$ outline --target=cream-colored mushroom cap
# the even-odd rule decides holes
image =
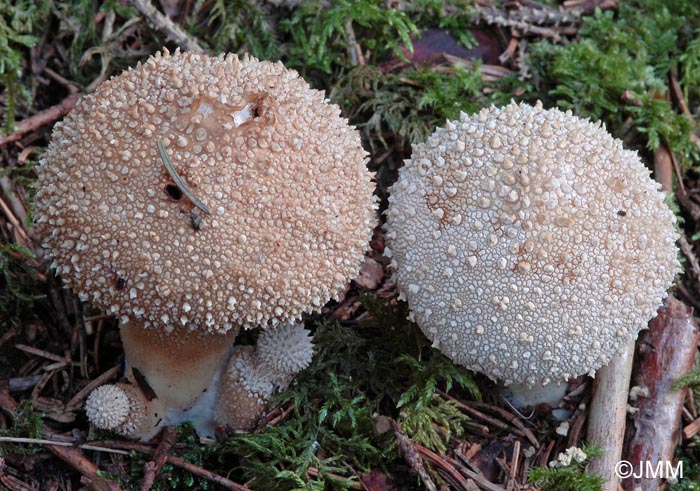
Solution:
[[[84,298],[116,314],[125,322],[137,319],[146,327],[203,326],[223,332],[233,326],[275,325],[297,319],[303,312],[315,310],[339,293],[348,280],[357,274],[374,220],[373,188],[358,133],[322,95],[284,65],[231,55],[217,57],[165,51],[101,85],[56,126],[51,143],[40,165],[35,215],[37,229],[64,280]],[[159,140],[176,173],[204,207],[198,207],[176,185],[159,153]]]
[[[139,438],[144,441],[152,437],[160,430],[163,419],[163,407],[158,398],[148,401],[140,389],[132,385],[119,382],[114,385],[104,385],[97,388],[88,396],[85,406],[86,414],[91,423],[98,428],[114,431],[128,438]]]
[[[505,107],[485,109],[473,116],[464,115],[435,132],[425,143],[415,146],[413,156],[400,171],[398,182],[392,187],[387,214],[387,242],[401,295],[407,300],[415,320],[434,345],[456,362],[507,383],[543,383],[561,381],[595,370],[608,362],[655,314],[680,268],[676,257],[674,215],[664,203],[664,196],[636,154],[627,150],[601,126],[558,110],[513,103]]]
[[[130,415],[131,409],[130,399],[127,393],[122,389],[115,385],[103,385],[92,391],[86,402],[85,408],[87,417],[97,428],[110,430],[118,427],[126,422]]]
[[[292,323],[272,329],[268,329],[261,333],[256,346],[256,355],[260,366],[271,372],[271,376],[281,378],[291,377],[309,366],[313,357],[313,345],[311,336],[302,324]]]

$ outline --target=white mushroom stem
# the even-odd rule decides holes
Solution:
[[[603,477],[605,481],[602,488],[606,491],[618,491],[619,481],[615,471],[616,464],[621,460],[625,429],[630,380],[635,346],[635,342],[632,340],[627,343],[623,352],[612,359],[609,364],[599,369],[596,374],[592,401],[590,407],[587,436],[588,443],[603,450],[603,454],[592,459],[588,467],[589,474]]]
[[[567,383],[563,382],[559,383],[555,382],[551,382],[543,385],[539,384],[531,385],[523,383],[519,384],[513,384],[505,386],[503,390],[503,396],[511,402],[516,408],[521,409],[534,406],[545,403],[555,409],[566,393]]]

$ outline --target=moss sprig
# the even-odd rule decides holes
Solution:
[[[700,154],[692,138],[693,124],[689,117],[672,105],[669,89],[669,79],[672,69],[681,72],[680,83],[690,106],[696,109],[700,104],[694,82],[698,78],[697,62],[700,58],[700,44],[692,39],[693,29],[697,30],[700,20],[697,3],[688,1],[670,3],[657,0],[637,0],[621,4],[617,12],[596,10],[593,16],[586,17],[577,42],[566,45],[555,45],[546,40],[531,44],[529,52],[535,91],[528,96],[547,99],[551,98],[559,108],[570,109],[580,116],[604,121],[612,133],[624,140],[631,129],[641,134],[648,150],[653,151],[663,144],[673,149],[685,167],[694,167],[700,164]]]
[[[349,56],[349,50],[355,49],[352,37],[361,41],[361,48],[371,54],[366,63],[373,64],[390,54],[402,57],[402,48],[412,49],[411,35],[418,34],[418,28],[405,12],[389,6],[378,0],[333,0],[326,5],[320,0],[312,0],[303,3],[300,7],[294,10],[289,18],[280,22],[280,27],[291,39],[286,59],[287,65],[298,70],[303,74],[317,70],[328,74],[348,68],[354,64]]]
[[[20,83],[25,71],[25,65],[23,61],[25,57],[24,51],[35,46],[38,41],[40,33],[50,12],[49,3],[45,1],[38,2],[23,0],[13,2],[0,2],[0,82],[4,87],[4,101],[3,130],[8,133],[14,129],[17,107],[20,98],[30,103],[31,92],[25,84]]]

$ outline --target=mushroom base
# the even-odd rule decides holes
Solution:
[[[507,385],[501,390],[501,394],[514,406],[519,409],[530,407],[545,403],[553,408],[557,407],[559,403],[566,393],[568,385],[566,382],[552,383],[541,385],[529,385],[524,383]]]

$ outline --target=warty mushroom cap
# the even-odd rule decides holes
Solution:
[[[114,385],[103,385],[91,392],[86,402],[85,408],[86,414],[89,419],[97,428],[104,429],[113,429],[123,424],[129,416],[130,410],[130,400],[126,392],[120,388]]]
[[[292,323],[272,329],[268,329],[261,333],[258,339],[256,347],[256,355],[260,364],[277,377],[292,376],[308,367],[313,357],[313,347],[312,338],[309,331],[305,329],[301,323]]]
[[[413,318],[438,349],[458,363],[505,382],[533,384],[563,381],[595,370],[608,362],[655,314],[680,267],[677,260],[675,218],[639,157],[598,125],[556,109],[512,103],[503,108],[490,108],[447,124],[414,150],[391,190],[386,227],[387,242],[401,296],[408,301]]]
[[[234,327],[274,326],[297,319],[302,313],[317,309],[337,294],[359,270],[375,218],[373,190],[358,132],[349,126],[336,105],[327,103],[322,92],[311,89],[299,75],[283,65],[229,54],[217,57],[165,51],[101,85],[94,93],[83,97],[77,106],[54,130],[52,140],[40,165],[35,213],[37,230],[63,279],[83,298],[118,315],[123,323],[136,320],[146,327],[157,326],[169,330],[187,327],[224,331]],[[158,150],[159,140],[175,171],[210,213],[195,205],[174,182]]]
[[[98,428],[113,431],[129,438],[139,438],[145,441],[154,436],[162,428],[163,406],[157,398],[149,401],[137,386],[119,382],[113,385],[103,385],[91,392],[86,401],[85,408],[89,421]]]

